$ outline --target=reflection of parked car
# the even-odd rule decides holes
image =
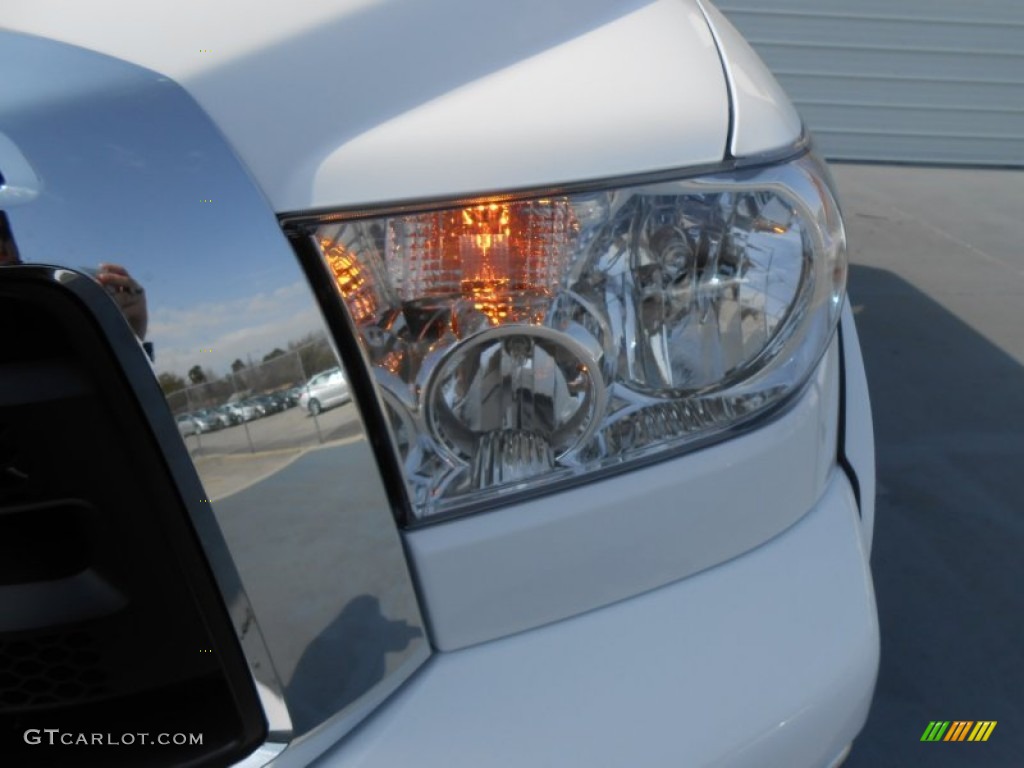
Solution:
[[[256,407],[247,401],[229,404],[225,406],[237,419],[236,423],[247,422],[259,417],[260,415]]]
[[[196,434],[199,430],[195,421],[195,420],[191,414],[181,414],[176,419],[179,432],[183,437]]]
[[[227,425],[227,424],[218,413],[211,409],[203,409],[193,414],[193,419],[199,432],[204,433],[218,430]]]
[[[257,417],[263,417],[273,412],[272,408],[262,397],[253,397],[246,400],[244,404],[248,405],[254,409]]]
[[[221,418],[224,426],[231,426],[241,423],[242,420],[241,416],[228,405],[221,405],[214,409],[213,409]]]
[[[298,392],[293,397],[290,393],[290,390],[286,391],[280,391],[272,393],[268,396],[274,400],[279,406],[282,411],[297,405],[298,400]]]
[[[261,411],[261,415],[268,415],[282,411],[284,407],[280,401],[274,397],[269,395],[264,395],[252,399],[256,405],[257,409]]]
[[[351,399],[348,385],[341,370],[334,368],[319,374],[310,379],[299,399],[299,405],[315,415],[326,409],[346,402]]]

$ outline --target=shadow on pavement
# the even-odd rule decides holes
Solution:
[[[1024,367],[907,281],[882,269],[853,266],[850,273],[850,291],[864,355],[874,414],[879,488],[872,562],[880,616],[882,653],[878,684],[868,724],[856,742],[846,768],[1024,766]],[[920,739],[930,720],[995,720],[999,722],[987,743],[922,743]]]

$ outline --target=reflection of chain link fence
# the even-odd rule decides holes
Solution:
[[[314,445],[359,431],[359,424],[352,408],[342,407],[314,417],[298,405],[303,389],[311,376],[340,364],[326,339],[317,339],[309,343],[286,351],[276,350],[260,363],[242,365],[239,360],[230,373],[218,379],[203,381],[167,394],[168,403],[177,420],[179,429],[193,455],[213,455],[276,450]]]
[[[230,373],[221,378],[197,383],[166,395],[171,410],[177,415],[199,410],[216,408],[248,398],[273,395],[304,386],[310,377],[322,371],[340,365],[326,340],[321,339],[286,352],[282,351],[260,363],[238,366]]]
[[[255,366],[242,368],[230,376],[238,392],[267,393],[303,385],[307,379],[300,355],[296,350],[273,358]]]
[[[171,410],[176,416],[187,413],[190,409],[187,392],[187,390],[183,389],[165,395]]]
[[[197,384],[184,390],[187,410],[192,411],[203,409],[216,408],[231,398],[236,391],[229,380],[224,379]]]

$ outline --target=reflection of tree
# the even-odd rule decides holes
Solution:
[[[191,366],[185,378],[167,371],[158,375],[165,396],[181,390],[183,399],[174,412],[218,406],[234,396],[234,400],[259,394],[276,392],[305,384],[308,379],[321,372],[339,366],[339,361],[325,335],[321,333],[311,333],[299,339],[288,342],[287,349],[276,347],[264,355],[261,362],[246,362],[237,357],[230,365],[230,373],[220,378],[211,370],[198,364]]]
[[[182,377],[170,372],[163,372],[158,375],[158,381],[165,395],[184,389],[186,386],[186,382]]]
[[[187,397],[192,409],[217,406],[227,401],[234,393],[236,389],[228,379],[213,379],[207,371],[209,381],[188,387]]]
[[[188,378],[192,384],[196,384],[205,383],[208,379],[206,374],[203,370],[200,365],[196,364],[188,372]]]
[[[415,640],[423,635],[422,630],[403,620],[390,620],[383,615],[378,598],[365,593],[351,600],[340,613],[308,646],[299,661],[285,692],[296,733],[304,732],[357,699],[386,676],[386,654],[404,651]]]
[[[262,357],[263,362],[267,362],[276,358],[283,356],[288,353],[278,347],[276,347],[271,351]]]
[[[320,334],[309,334],[302,338],[288,343],[289,350],[298,353],[305,375],[309,377],[338,365],[338,361],[333,350],[325,337]]]

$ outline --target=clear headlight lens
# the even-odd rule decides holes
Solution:
[[[322,222],[315,235],[326,265],[346,305],[375,378],[416,519],[445,515],[549,484],[704,444],[769,413],[800,388],[825,350],[838,318],[845,282],[845,236],[823,166],[810,154],[787,165],[600,191],[515,201],[486,200],[430,212]]]

